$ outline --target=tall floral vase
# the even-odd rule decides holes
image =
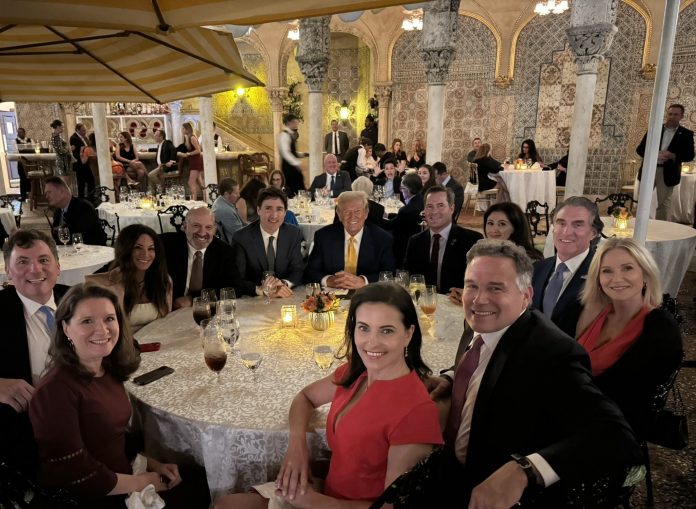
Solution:
[[[334,323],[335,319],[334,311],[327,311],[323,312],[309,312],[309,321],[314,330],[320,331],[324,331],[330,328],[330,326]]]

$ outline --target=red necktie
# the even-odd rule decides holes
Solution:
[[[473,346],[464,353],[456,369],[454,382],[452,391],[451,406],[449,415],[444,435],[446,443],[454,445],[461,424],[462,414],[462,410],[466,399],[466,395],[470,380],[479,363],[481,347],[483,343],[482,335],[477,335],[474,339]]]

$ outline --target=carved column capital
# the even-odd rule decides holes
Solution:
[[[421,54],[426,66],[427,79],[429,84],[443,84],[447,76],[450,64],[454,56],[455,49],[452,43],[452,35],[457,26],[459,0],[436,0],[428,4],[424,10],[424,24],[422,34],[422,49]]]
[[[169,106],[170,113],[180,113],[181,111],[183,101],[179,100],[175,101],[168,102]]]
[[[310,92],[320,92],[328,70],[330,38],[330,17],[324,16],[315,18],[301,19],[299,23],[300,39],[296,59],[307,84]]]
[[[444,47],[446,48],[439,48],[423,49],[421,53],[426,65],[426,71],[428,84],[443,84],[448,74],[449,67],[454,55],[454,48]]]
[[[618,29],[613,23],[599,23],[593,25],[572,27],[566,30],[566,33],[577,64],[577,74],[597,73],[598,63],[604,59],[604,55],[608,50]]]
[[[283,111],[283,101],[287,98],[288,94],[288,87],[273,87],[271,88],[266,88],[266,91],[271,101],[272,109],[274,111]]]
[[[380,106],[388,106],[391,100],[392,94],[392,82],[386,83],[376,83],[374,86],[374,91],[380,103]]]

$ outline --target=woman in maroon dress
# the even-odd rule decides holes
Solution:
[[[352,298],[347,318],[342,357],[348,361],[330,375],[307,386],[293,400],[289,414],[290,438],[287,452],[276,481],[277,495],[298,508],[366,508],[400,475],[430,453],[433,446],[442,443],[437,407],[430,399],[422,379],[430,373],[420,354],[422,338],[415,307],[408,293],[401,287],[392,283],[375,283],[358,290]],[[333,453],[323,493],[316,491],[309,482],[309,452],[306,440],[306,432],[314,409],[331,402],[327,423],[327,440]],[[240,494],[222,498],[214,508],[250,509],[267,507],[267,500],[256,494]]]
[[[188,159],[189,165],[189,177],[188,182],[191,193],[191,200],[197,200],[199,195],[199,190],[201,191],[200,195],[203,200],[202,190],[205,186],[203,172],[204,169],[200,143],[194,133],[191,123],[185,122],[182,126],[182,132],[187,151],[183,156]]]

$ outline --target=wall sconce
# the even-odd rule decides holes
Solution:
[[[421,30],[423,29],[423,9],[416,9],[412,11],[406,10],[405,9],[404,13],[406,17],[402,22],[401,28],[406,31]]]
[[[341,108],[340,106],[339,116],[341,120],[347,120],[349,117],[350,113],[348,104],[346,100],[345,99],[342,103]]]
[[[281,328],[295,328],[297,325],[297,305],[282,305],[281,308]]]
[[[239,87],[236,89],[236,93],[238,97],[241,97],[245,95],[245,88],[241,87]]]

